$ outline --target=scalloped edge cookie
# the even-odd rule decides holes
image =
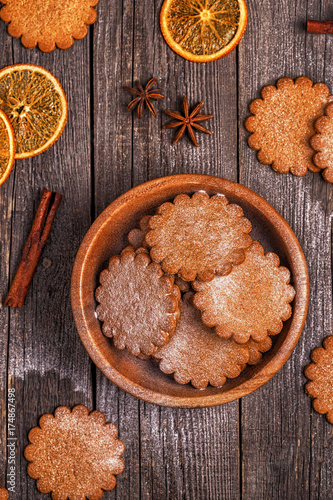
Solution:
[[[127,349],[130,354],[146,359],[154,353],[158,348],[168,342],[175,329],[179,313],[178,303],[181,291],[174,284],[174,278],[164,274],[159,264],[152,262],[148,254],[144,252],[140,253],[135,252],[131,249],[125,249],[120,256],[116,255],[110,259],[108,269],[101,272],[100,279],[101,286],[96,289],[95,296],[99,304],[96,309],[98,319],[103,323],[102,328],[104,335],[113,339],[115,347],[121,350]]]
[[[325,106],[333,99],[327,86],[322,83],[314,83],[306,77],[299,77],[295,81],[289,78],[281,78],[275,86],[271,85],[264,87],[261,92],[262,99],[257,99],[251,102],[250,111],[253,116],[248,117],[245,122],[245,128],[252,133],[248,139],[248,143],[251,148],[258,151],[257,156],[261,163],[272,166],[273,170],[282,174],[289,172],[297,176],[304,176],[308,170],[315,172],[319,171],[318,167],[312,162],[313,152],[308,142],[314,133],[314,121],[323,114]],[[295,140],[294,144],[291,138]]]
[[[141,247],[148,248],[148,246],[146,242],[145,241],[145,237],[147,233],[149,230],[149,221],[151,217],[150,215],[145,215],[147,216],[142,217],[139,223],[139,228],[135,228],[129,232],[128,237],[129,244],[136,250],[137,249]]]
[[[27,48],[32,49],[38,45],[39,49],[44,52],[51,52],[57,47],[61,49],[68,49],[74,43],[74,39],[82,39],[88,34],[88,26],[96,22],[97,14],[94,8],[97,4],[99,0],[73,0],[64,6],[61,1],[55,2],[51,0],[0,0],[4,5],[0,11],[0,18],[8,24],[7,31],[13,37],[20,38],[23,45]],[[54,6],[58,6],[57,10]]]
[[[52,493],[52,500],[63,500],[69,498],[96,500],[102,499],[103,491],[109,491],[115,488],[116,484],[115,476],[124,471],[124,463],[121,458],[125,449],[123,442],[118,437],[118,429],[113,423],[106,423],[106,417],[101,411],[89,411],[85,405],[76,405],[72,410],[66,406],[59,406],[53,414],[45,414],[40,418],[38,426],[31,429],[28,436],[30,444],[27,445],[24,451],[24,456],[29,463],[27,471],[31,478],[37,480],[36,487],[42,494]]]
[[[305,368],[305,376],[310,380],[305,387],[307,395],[314,399],[312,404],[315,411],[321,414],[325,414],[328,421],[333,425],[333,337],[332,335],[325,338],[323,342],[323,347],[319,347],[313,350],[311,354],[312,363]]]
[[[211,282],[205,283],[197,280],[191,285],[197,292],[193,300],[195,307],[202,311],[202,322],[210,327],[214,327],[217,334],[223,338],[232,338],[239,343],[245,343],[252,339],[257,342],[261,342],[269,335],[279,334],[283,327],[283,323],[292,315],[292,309],[290,305],[295,295],[295,289],[289,284],[290,278],[290,272],[287,268],[280,266],[279,256],[271,252],[265,253],[259,242],[254,241],[250,248],[246,250],[244,262],[234,267],[228,276],[216,276]],[[270,313],[270,317],[266,316]]]
[[[158,361],[161,371],[167,374],[173,374],[175,381],[181,384],[191,383],[196,389],[204,389],[210,384],[216,387],[223,386],[228,378],[236,378],[249,361],[249,350],[246,346],[238,344],[230,339],[223,339],[217,336],[212,329],[202,324],[199,311],[192,304],[193,292],[187,292],[179,304],[181,314],[175,332],[168,344],[157,350],[153,357]]]
[[[158,209],[156,215],[149,220],[150,231],[146,234],[146,241],[151,248],[150,253],[153,260],[160,263],[164,271],[169,274],[176,274],[186,281],[192,281],[197,278],[203,281],[208,281],[213,279],[216,273],[221,275],[228,274],[234,266],[244,261],[244,250],[251,245],[252,240],[248,233],[251,231],[251,222],[244,217],[242,208],[235,204],[230,204],[224,195],[217,194],[210,197],[206,192],[200,191],[195,193],[191,197],[186,194],[180,194],[171,202],[163,203]]]
[[[325,115],[317,119],[314,125],[315,131],[318,133],[312,137],[310,141],[311,147],[317,152],[313,157],[313,161],[317,167],[323,171],[323,176],[326,181],[333,184],[333,102],[325,108]]]

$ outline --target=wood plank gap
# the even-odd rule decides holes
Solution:
[[[240,183],[240,143],[239,145],[240,139],[240,129],[241,125],[240,118],[240,101],[239,80],[240,82],[239,71],[240,71],[239,66],[240,62],[239,61],[239,48],[237,45],[236,50],[236,92],[237,114],[236,134],[237,160],[237,183]]]
[[[93,70],[94,68],[93,45],[94,26],[92,24],[89,28],[90,35],[89,40],[89,69],[90,91],[90,157],[91,161],[90,168],[91,180],[90,178],[91,183],[90,187],[91,191],[91,202],[91,223],[95,220],[96,216],[95,201],[95,188],[94,155],[94,134],[95,130],[94,123],[94,74]]]
[[[240,500],[244,499],[243,498],[243,454],[242,433],[242,401],[243,400],[239,399],[239,414],[238,418],[239,434],[239,491],[239,496]]]
[[[7,483],[8,463],[7,453],[8,449],[7,447],[8,435],[8,399],[9,377],[9,367],[10,345],[11,319],[11,308],[6,306],[8,311],[7,338],[7,347],[6,370],[6,385],[5,383],[6,391],[5,399],[6,403],[6,429],[5,434],[6,438],[5,455],[5,480]],[[15,165],[14,163],[12,175],[14,176],[14,181],[12,185],[12,192],[11,197],[13,201],[14,208],[13,208],[12,212],[14,212],[15,206],[15,198],[14,194],[16,173]],[[11,218],[10,229],[9,256],[12,252],[13,230],[13,218]],[[7,290],[9,290],[12,277],[11,276],[11,260],[9,257],[8,266],[8,277]],[[13,41],[11,44],[12,48],[12,61],[14,61]]]
[[[94,121],[94,66],[93,47],[94,25],[89,26],[89,78],[90,82],[89,86],[90,96],[90,164],[90,224],[96,219],[95,191],[95,175],[94,152],[94,136],[95,132]],[[91,385],[93,409],[97,410],[97,384],[96,365],[91,362]]]
[[[140,416],[141,410],[141,406],[145,407],[145,402],[144,402],[140,400],[138,406],[138,418],[139,438],[138,449],[138,453],[139,479],[139,499],[143,498],[142,497],[142,454],[141,449],[142,445],[141,432],[141,414]]]
[[[131,123],[132,127],[131,132],[131,187],[134,188],[134,114],[136,110],[131,112],[131,117],[132,121]],[[133,34],[132,41],[132,87],[134,87],[134,74],[135,60],[134,56],[135,50],[135,35],[134,37],[135,29],[135,25],[136,5],[135,0],[133,0],[133,6],[132,29]],[[141,479],[140,481],[140,498],[141,496]],[[139,414],[140,412],[140,404],[138,407]],[[141,467],[140,469],[140,477],[141,475]],[[140,415],[139,417],[139,424],[140,422]],[[140,462],[140,468],[141,466],[141,460]]]

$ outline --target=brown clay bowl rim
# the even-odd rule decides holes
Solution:
[[[193,408],[215,406],[237,399],[251,393],[263,385],[279,371],[288,359],[293,351],[303,330],[307,314],[309,299],[309,279],[306,261],[300,245],[294,233],[286,221],[267,201],[250,189],[237,183],[218,177],[200,174],[180,174],[155,179],[134,187],[117,198],[104,210],[94,222],[86,234],[81,244],[74,262],[71,283],[71,301],[74,318],[81,340],[91,358],[104,375],[120,388],[134,396],[145,401],[164,406]],[[130,380],[110,364],[101,347],[94,340],[88,326],[87,308],[84,303],[84,278],[89,252],[93,246],[97,234],[109,220],[113,213],[126,202],[162,186],[171,185],[176,181],[188,184],[188,189],[193,184],[193,191],[197,190],[194,186],[199,183],[213,183],[228,199],[228,195],[241,197],[254,208],[272,224],[280,236],[283,235],[283,240],[289,253],[289,258],[297,272],[297,277],[293,272],[294,284],[297,292],[293,307],[293,317],[287,334],[281,347],[267,363],[263,363],[262,367],[246,381],[228,391],[207,395],[198,389],[198,395],[189,397],[169,395],[149,389]]]

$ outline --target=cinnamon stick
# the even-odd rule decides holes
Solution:
[[[62,195],[58,193],[54,193],[44,188],[41,199],[32,227],[31,231],[24,247],[17,271],[7,296],[5,300],[5,304],[12,307],[22,307],[39,260],[43,249],[48,238],[55,215],[61,201]],[[50,207],[51,199],[52,203]]]
[[[326,34],[333,34],[333,21],[322,21],[308,20],[307,23],[307,32],[311,33]]]

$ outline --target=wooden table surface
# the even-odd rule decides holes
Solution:
[[[7,467],[6,450],[7,388],[16,389],[16,491],[9,498],[24,500],[48,498],[38,492],[32,479],[27,476],[23,450],[27,443],[27,435],[42,414],[52,412],[60,403],[71,406],[81,403],[104,412],[109,420],[115,423],[125,444],[125,471],[118,477],[116,490],[103,494],[106,499],[280,500],[333,499],[333,426],[313,410],[304,390],[304,368],[309,362],[311,349],[319,345],[332,328],[331,220],[333,187],[325,182],[319,174],[308,174],[303,178],[277,174],[257,161],[256,155],[248,146],[244,124],[250,101],[259,96],[261,88],[283,76],[296,77],[305,75],[316,81],[324,81],[333,92],[333,36],[306,34],[306,19],[329,19],[333,17],[333,0],[248,0],[249,22],[245,35],[238,48],[225,58],[209,64],[194,64],[179,57],[165,43],[159,27],[159,14],[162,0],[99,0],[97,21],[85,39],[78,41],[67,51],[56,50],[49,54],[27,49],[8,35],[4,22],[0,26],[1,66],[24,62],[42,65],[56,75],[63,85],[69,101],[68,123],[59,141],[48,151],[30,160],[17,161],[8,181],[0,189],[0,304],[4,301],[44,187],[63,193],[63,200],[23,309],[0,307],[0,481],[3,486]],[[294,230],[304,250],[310,273],[311,297],[306,326],[295,351],[280,372],[263,387],[243,399],[219,407],[195,410],[163,408],[137,400],[116,387],[92,364],[78,336],[71,312],[70,281],[73,262],[80,243],[92,222],[111,201],[130,188],[150,179],[176,173],[206,173],[237,181],[254,190],[278,210]],[[172,132],[161,128],[168,119],[161,110],[178,108],[185,93],[192,106],[201,100],[205,102],[204,112],[216,115],[206,125],[215,131],[213,136],[199,135],[200,148],[195,148],[186,137],[174,148],[171,143]],[[121,87],[133,84],[136,79],[146,83],[151,76],[157,77],[166,97],[159,105],[157,119],[147,115],[140,121],[125,110],[130,97]]]

